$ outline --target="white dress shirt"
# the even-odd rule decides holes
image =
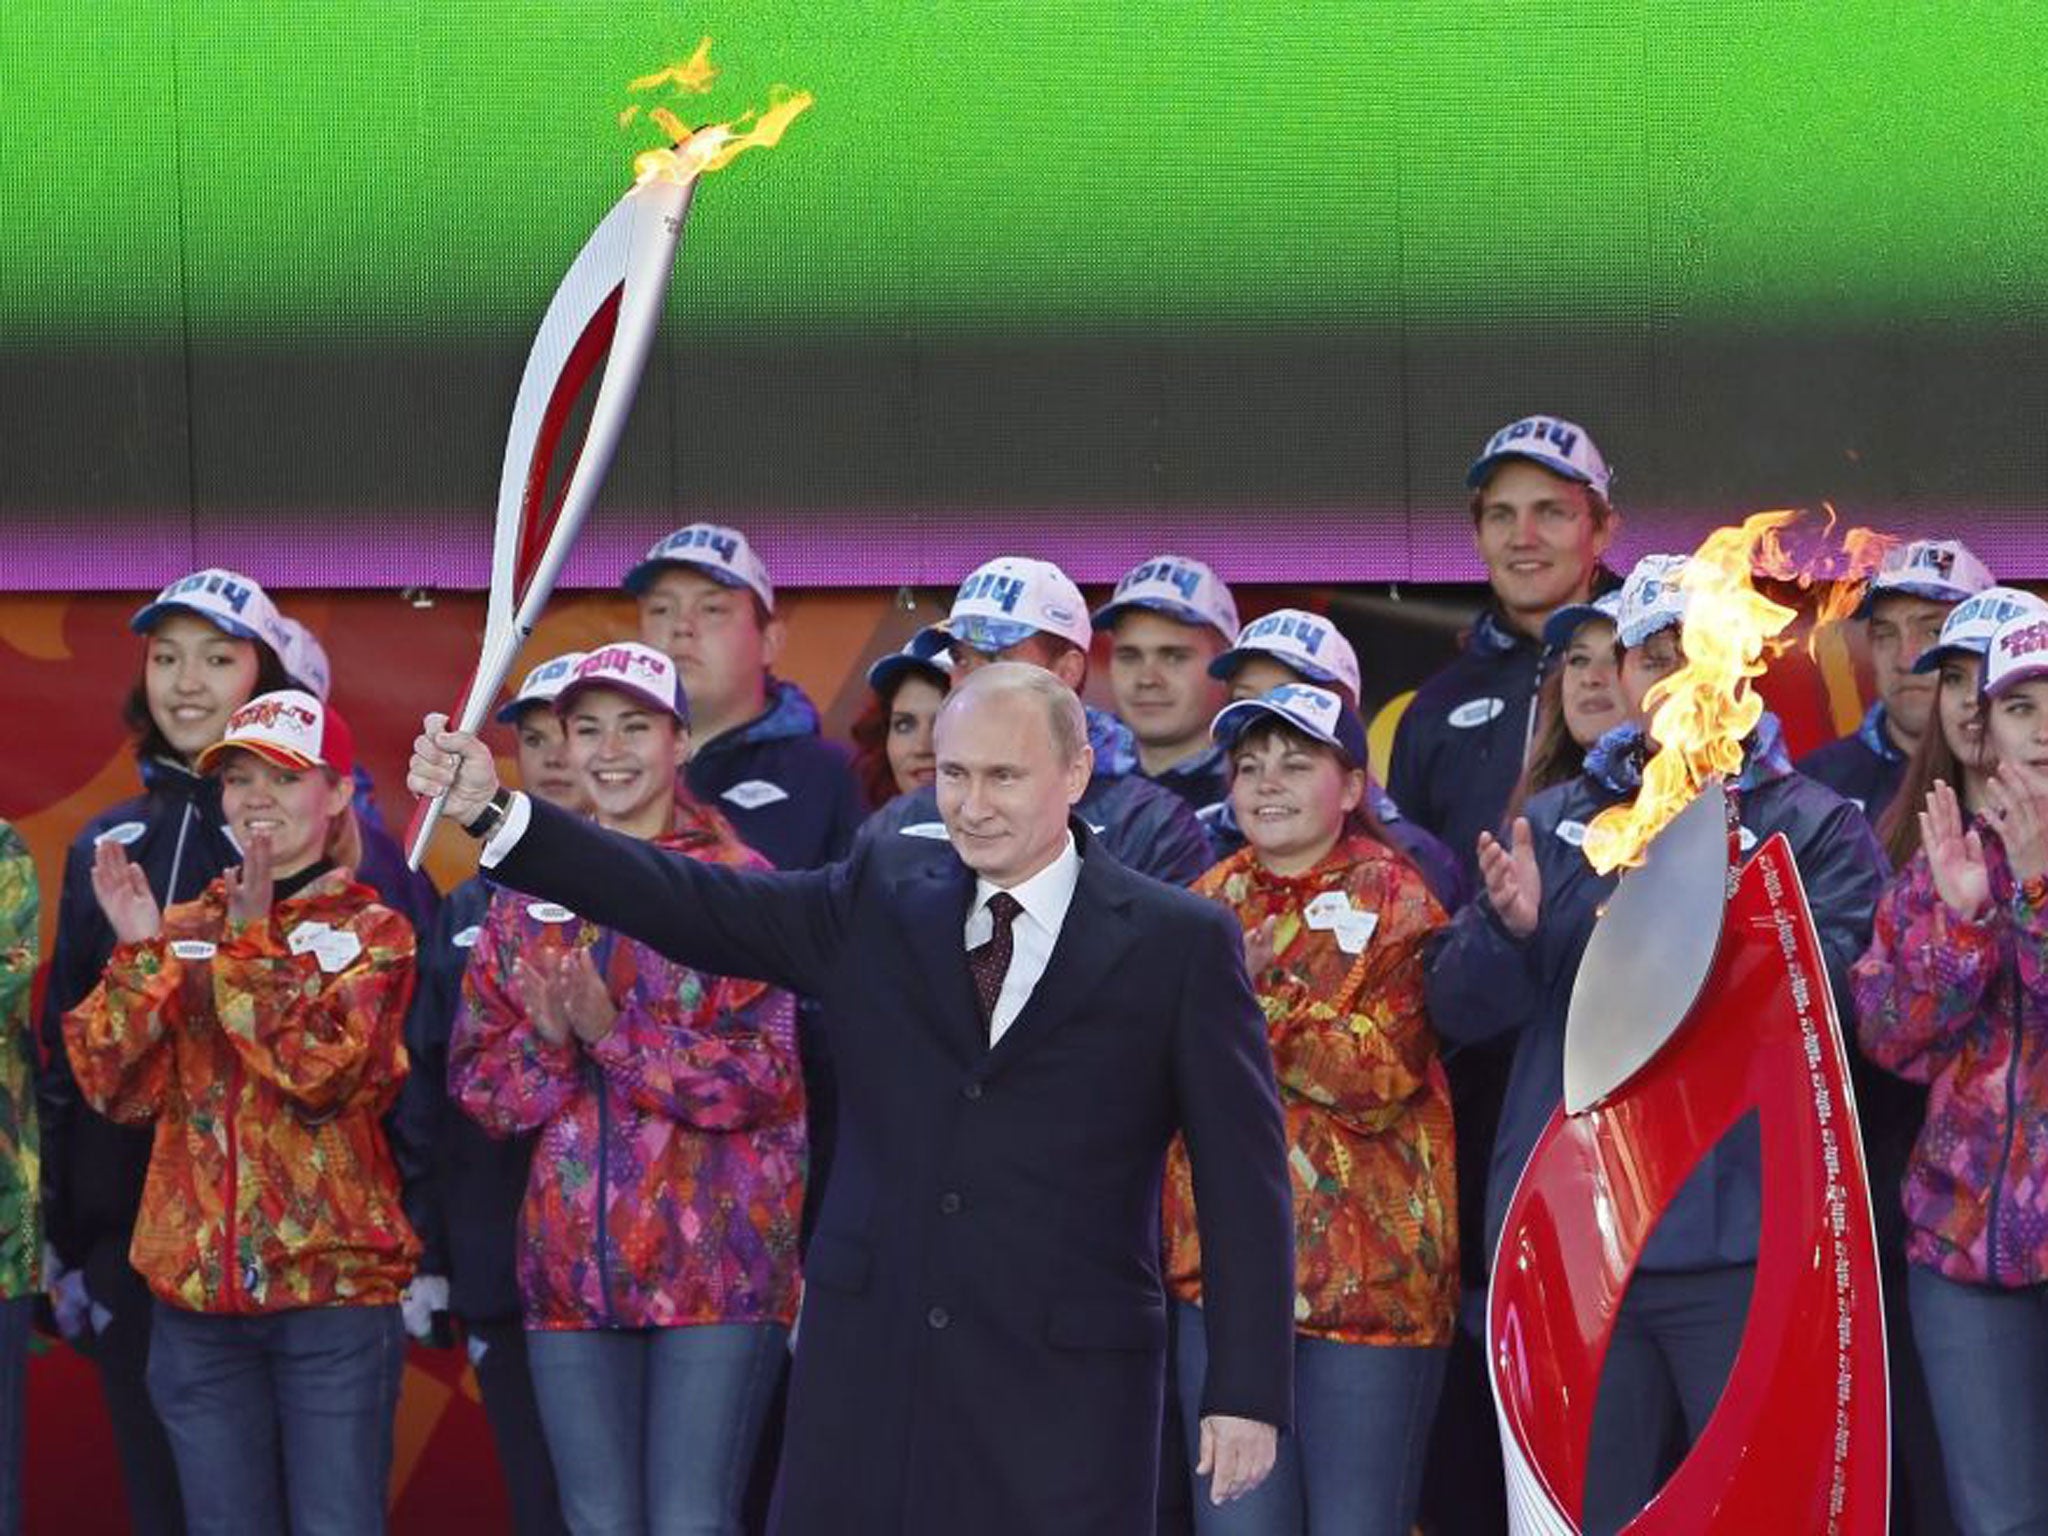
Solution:
[[[1071,833],[1067,834],[1064,850],[1043,870],[1007,891],[1023,908],[1012,921],[1012,955],[990,1022],[990,1046],[998,1042],[1024,1009],[1047,966],[1074,894],[1080,871],[1080,857]],[[995,921],[986,906],[990,897],[1003,888],[984,878],[978,878],[964,933],[965,947],[971,950],[991,940]]]

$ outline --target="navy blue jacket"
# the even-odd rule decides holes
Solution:
[[[406,1025],[406,1044],[412,1067],[396,1107],[405,1151],[401,1156],[405,1210],[424,1244],[418,1272],[445,1276],[450,1282],[450,1310],[467,1323],[518,1322],[522,1315],[516,1272],[516,1228],[527,1185],[534,1134],[497,1140],[451,1104],[446,1083],[449,1046],[464,973],[495,885],[478,875],[449,893],[419,947],[417,982]]]
[[[1160,1270],[1160,1183],[1168,1144],[1184,1134],[1200,1198],[1210,1363],[1202,1410],[1285,1425],[1292,1402],[1292,1220],[1283,1126],[1263,1019],[1244,970],[1241,931],[1227,910],[1129,871],[1079,822],[1080,879],[1050,963],[1020,1018],[991,1049],[967,968],[962,934],[976,882],[963,864],[904,838],[862,840],[849,862],[820,872],[742,872],[674,856],[534,802],[529,827],[492,874],[706,971],[752,977],[822,1000],[841,1080],[839,1159],[809,1251],[773,1530],[787,1536],[868,1532],[1037,1536],[1050,1531],[1122,1536],[1153,1529],[1167,1319]]]
[[[1135,753],[1127,728],[1107,713],[1090,707],[1087,712],[1091,745],[1095,748],[1095,772],[1074,811],[1114,857],[1134,871],[1174,885],[1188,886],[1217,860],[1210,836],[1182,797],[1137,773]],[[908,839],[923,844],[942,862],[953,858],[938,811],[934,788],[927,787],[900,795],[874,812],[860,831],[860,841]]]
[[[1880,703],[1872,705],[1856,731],[1808,754],[1795,765],[1803,773],[1857,804],[1875,826],[1896,796],[1904,776],[1908,756],[1893,743],[1885,729],[1885,707]]]
[[[219,782],[158,759],[141,764],[145,792],[92,818],[67,850],[51,963],[40,1022],[44,1059],[37,1090],[42,1132],[42,1185],[48,1237],[66,1267],[83,1268],[92,1296],[113,1308],[147,1305],[147,1292],[127,1259],[154,1135],[148,1127],[119,1126],[86,1106],[78,1093],[63,1042],[62,1015],[91,995],[114,948],[114,937],[90,886],[96,844],[105,837],[120,841],[129,860],[143,870],[161,906],[191,900],[240,857],[223,824]],[[378,887],[380,900],[404,915],[419,896],[387,834],[364,822],[364,881]],[[373,868],[385,880],[403,876],[390,891],[373,876]]]
[[[818,868],[846,855],[864,813],[849,753],[819,736],[819,712],[795,683],[772,681],[766,710],[752,721],[700,742],[683,773],[690,793],[725,816],[741,839],[781,869]]]
[[[1591,772],[1533,796],[1526,806],[1543,887],[1538,929],[1524,942],[1509,935],[1482,892],[1442,933],[1433,952],[1427,984],[1431,1019],[1442,1037],[1464,1043],[1512,1034],[1514,1052],[1486,1185],[1485,1254],[1489,1268],[1505,1210],[1536,1141],[1562,1098],[1564,1027],[1572,989],[1598,906],[1613,889],[1617,877],[1596,875],[1580,849],[1586,823],[1625,795]],[[1746,847],[1784,831],[1804,887],[1842,1019],[1854,1019],[1847,987],[1848,970],[1868,944],[1875,901],[1885,878],[1884,860],[1865,819],[1852,804],[1794,771],[1768,750],[1750,771],[1758,781],[1736,791]],[[1659,1222],[1641,1262],[1649,1270],[1694,1270],[1754,1261],[1760,1214],[1760,1150],[1752,1121],[1710,1151]]]

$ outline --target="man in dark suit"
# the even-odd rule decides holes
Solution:
[[[709,971],[755,977],[825,1000],[843,1095],[837,1157],[810,1252],[774,1526],[781,1535],[1143,1533],[1153,1528],[1166,1321],[1158,1264],[1160,1170],[1172,1136],[1183,1134],[1195,1167],[1211,1361],[1203,1402],[1201,1474],[1219,1503],[1254,1488],[1268,1470],[1291,1403],[1292,1232],[1283,1130],[1263,1021],[1245,975],[1239,927],[1225,910],[1124,869],[1068,814],[1089,781],[1090,755],[1079,700],[1042,668],[1000,663],[979,671],[949,697],[936,729],[940,812],[957,858],[936,866],[926,850],[879,839],[826,871],[745,873],[670,857],[499,789],[489,751],[430,715],[411,762],[414,793],[448,792],[448,813],[481,838],[495,876]]]

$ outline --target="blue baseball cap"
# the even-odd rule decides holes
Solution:
[[[1358,713],[1334,691],[1305,684],[1288,682],[1258,697],[1234,701],[1217,714],[1211,726],[1211,738],[1230,751],[1255,722],[1268,718],[1281,720],[1308,736],[1334,748],[1352,767],[1364,768],[1368,761],[1367,734]]]
[[[923,675],[943,692],[949,690],[951,683],[950,657],[944,653],[928,656],[914,654],[911,648],[915,643],[914,638],[902,649],[879,658],[867,669],[866,678],[869,686],[878,699],[890,699],[906,676],[912,674]]]
[[[1618,625],[1621,599],[1618,589],[1586,603],[1568,605],[1555,611],[1546,622],[1542,634],[1545,651],[1560,651],[1567,645],[1580,627],[1596,619]]]

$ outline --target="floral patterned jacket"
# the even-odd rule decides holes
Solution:
[[[267,919],[231,930],[222,881],[166,912],[157,939],[116,946],[96,990],[64,1018],[65,1047],[82,1093],[98,1112],[126,1124],[155,1123],[153,1148],[129,1258],[154,1293],[170,1304],[201,1313],[255,1314],[309,1306],[393,1304],[410,1277],[420,1245],[401,1211],[398,1176],[381,1122],[408,1071],[401,1030],[414,977],[414,930],[345,869],[330,869],[275,903]]]
[[[466,972],[449,1055],[450,1094],[488,1131],[500,1136],[539,1129],[520,1224],[517,1266],[526,1325],[536,1329],[635,1328],[794,1320],[798,1292],[797,1245],[805,1162],[804,1100],[791,995],[755,982],[705,975],[545,901],[502,889],[495,894]],[[520,955],[568,946],[588,948],[619,1012],[611,1031],[593,1045],[549,1043],[531,1027],[513,978]],[[767,867],[716,811],[679,795],[674,828],[655,844],[690,857],[746,868]]]
[[[1348,1343],[1433,1346],[1450,1340],[1459,1285],[1453,1135],[1448,1087],[1423,1005],[1424,940],[1446,920],[1415,868],[1368,837],[1346,837],[1310,871],[1295,878],[1270,874],[1247,848],[1209,870],[1194,889],[1233,908],[1247,933],[1276,916],[1274,962],[1252,978],[1265,1013],[1287,1127],[1296,1221],[1296,1328],[1301,1333]],[[1163,1205],[1168,1282],[1183,1300],[1200,1301],[1201,1267],[1190,1162],[1178,1141],[1170,1152]]]
[[[32,860],[18,832],[0,821],[0,1300],[32,1294],[39,1286],[41,1245],[39,1140],[35,1093],[35,1042],[30,1021],[29,999],[38,956],[38,890]]]
[[[1877,1064],[1930,1088],[1926,1116],[1909,1162],[1903,1190],[1910,1260],[1958,1281],[2016,1287],[2048,1281],[2048,877],[2016,883],[2002,844],[1989,822],[1977,822],[1991,878],[1992,904],[1978,920],[1961,920],[1938,896],[1924,850],[1891,882],[1877,904],[1873,941],[1853,971],[1859,1040]]]

